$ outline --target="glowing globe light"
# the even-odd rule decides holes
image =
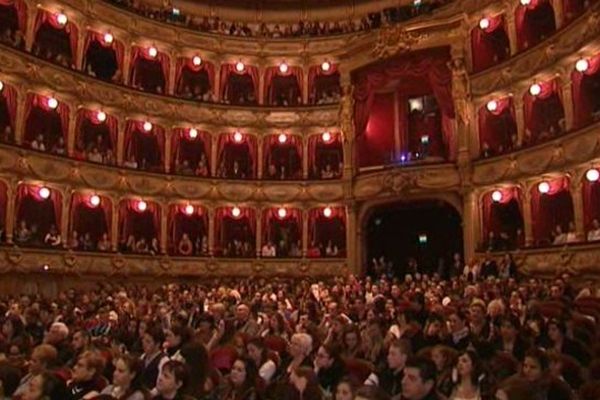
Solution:
[[[197,129],[193,128],[190,128],[189,131],[189,136],[191,139],[195,139],[198,135],[198,133]]]
[[[143,127],[144,131],[149,132],[153,129],[153,124],[147,121],[145,123],[144,121]]]
[[[282,133],[278,136],[278,140],[280,144],[282,144],[286,143],[287,139],[287,135],[283,133]]]
[[[491,112],[497,111],[498,105],[497,101],[493,100],[490,100],[486,105],[487,110]]]
[[[240,216],[241,215],[241,211],[240,208],[236,207],[233,207],[231,211],[232,216],[236,218]]]
[[[287,216],[287,210],[284,208],[279,208],[277,212],[278,216],[283,219],[284,218]]]
[[[235,64],[235,68],[237,72],[243,72],[245,68],[245,66],[243,62],[239,61]]]
[[[279,66],[279,70],[282,74],[286,74],[288,72],[289,68],[288,64],[284,62],[282,62]]]
[[[137,203],[137,207],[138,211],[143,212],[147,209],[147,203],[145,201],[141,200]]]
[[[323,215],[328,218],[332,216],[332,209],[329,207],[325,207],[323,211]]]
[[[192,64],[195,66],[200,66],[202,64],[202,60],[200,56],[194,56],[192,59]]]
[[[420,137],[421,144],[425,145],[429,144],[429,137],[428,135],[424,135]]]
[[[195,210],[193,205],[189,204],[185,207],[185,212],[187,215],[191,215],[193,214]]]
[[[59,25],[63,26],[67,24],[68,20],[67,16],[63,13],[58,13],[56,16],[56,21],[57,21]]]
[[[106,44],[110,44],[112,43],[114,39],[113,35],[109,33],[105,33],[103,37],[103,39]]]
[[[531,0],[520,0],[520,4],[524,6],[526,6],[530,4],[531,2]]]
[[[498,190],[497,190],[492,193],[492,200],[497,203],[501,201],[503,197],[502,192],[501,192]]]
[[[106,117],[106,113],[102,111],[98,111],[96,115],[96,117],[99,122],[103,122],[106,121],[107,115]]]
[[[148,50],[148,54],[151,58],[155,58],[158,54],[158,50],[154,47],[150,47]]]
[[[489,28],[490,24],[490,20],[487,18],[483,18],[479,21],[479,25],[480,29],[484,30],[488,28]]]
[[[533,96],[538,96],[541,92],[541,87],[539,84],[535,83],[536,84],[532,84],[529,89],[529,93]]]
[[[593,169],[589,169],[586,173],[586,179],[590,182],[597,182],[600,178],[600,171],[597,170],[597,169],[591,168]]]
[[[581,59],[576,62],[575,67],[578,72],[582,73],[588,70],[589,66],[589,64],[588,60],[584,59]]]
[[[41,187],[38,192],[39,196],[43,199],[48,199],[50,196],[50,189],[49,189],[46,187]]]
[[[44,264],[43,266],[43,270],[46,271],[48,271],[50,267],[49,266],[48,264]]]
[[[330,71],[331,67],[331,63],[327,61],[324,61],[321,65],[321,67],[322,71],[326,72]]]
[[[233,136],[234,140],[236,143],[240,143],[242,141],[243,137],[242,133],[241,133],[238,131],[236,131]]]
[[[97,195],[92,195],[90,198],[90,204],[94,207],[98,207],[96,206],[100,205],[101,200],[99,196]]]
[[[325,142],[330,142],[332,140],[332,136],[331,133],[326,131],[322,133],[322,140]]]
[[[52,109],[56,109],[58,106],[58,100],[57,100],[54,98],[49,98],[47,101],[47,103],[48,107]]]
[[[0,93],[2,91],[4,87],[4,84],[1,80],[0,82]]]
[[[542,194],[547,194],[550,190],[550,186],[548,182],[544,181],[538,185],[538,191]]]

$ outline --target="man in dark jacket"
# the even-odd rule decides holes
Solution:
[[[436,371],[436,366],[430,359],[423,357],[415,357],[409,359],[406,363],[404,370],[404,375],[402,381],[402,400],[440,400],[435,391]]]
[[[338,383],[346,374],[346,368],[340,356],[340,350],[338,346],[331,344],[325,344],[320,346],[316,354],[315,363],[315,370],[319,384],[324,392],[334,394]]]

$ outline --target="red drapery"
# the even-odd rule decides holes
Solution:
[[[175,80],[177,93],[181,93],[181,81],[183,74],[185,68],[195,73],[206,71],[207,75],[208,75],[210,88],[214,88],[215,78],[215,68],[213,64],[209,62],[202,60],[201,64],[197,66],[193,64],[192,58],[185,58],[181,57],[177,59],[176,70],[176,75]]]
[[[137,239],[144,237],[149,244],[153,237],[157,238],[160,242],[160,211],[160,206],[150,201],[145,201],[147,206],[146,211],[140,212],[137,207],[139,200],[131,199],[122,200],[119,206],[119,233],[120,241],[124,242],[131,234]],[[146,222],[151,222],[150,227]],[[141,217],[140,219],[135,217]]]
[[[114,152],[116,148],[118,132],[118,120],[113,116],[106,114],[106,120],[103,122],[97,119],[98,110],[82,109],[78,109],[78,113],[76,121],[76,128],[75,130],[77,137],[76,143],[83,141],[84,135],[84,124],[91,124],[95,126],[99,126],[103,124],[107,127],[109,134],[109,138],[110,142],[108,147]],[[85,158],[85,147],[80,147],[76,146],[76,157],[81,158]]]
[[[353,78],[355,84],[354,97],[355,101],[354,116],[356,133],[359,137],[365,134],[377,90],[384,87],[392,81],[400,81],[403,87],[403,91],[408,94],[415,91],[422,93],[424,80],[430,86],[442,113],[444,138],[447,145],[450,159],[454,159],[455,153],[454,137],[449,120],[454,118],[454,107],[451,87],[452,75],[447,65],[450,58],[448,48],[441,48],[414,52],[409,56],[395,57],[366,67],[354,73]]]
[[[7,6],[12,6],[16,10],[18,18],[19,29],[22,33],[26,31],[27,23],[27,7],[26,3],[22,0],[0,0],[0,5]]]
[[[548,181],[550,188],[549,192],[545,194],[541,194],[538,189],[538,185],[534,185],[531,191],[531,199],[533,238],[537,244],[551,243],[551,235],[556,226],[560,225],[565,233],[570,222],[574,221],[573,205],[569,191],[569,179],[565,177]]]
[[[275,88],[272,83],[274,77],[279,76],[290,76],[295,78],[298,89],[298,93],[300,97],[302,96],[303,78],[303,72],[301,67],[295,66],[289,66],[288,70],[285,74],[280,71],[278,66],[273,66],[266,69],[264,73],[265,74],[264,83],[265,88],[264,92],[266,97],[265,103],[271,105],[275,103],[276,99],[275,92]]]
[[[245,145],[248,150],[249,161],[250,165],[249,166],[250,172],[248,178],[252,178],[256,177],[257,165],[257,147],[256,138],[255,136],[244,133],[241,142],[235,142],[234,137],[234,133],[226,133],[220,135],[218,141],[218,165],[224,162],[227,163],[227,168],[231,167],[228,164],[233,164],[233,160],[227,159],[231,157],[226,154],[227,145]]]
[[[234,237],[236,232],[229,232],[226,227],[228,223],[245,224],[249,230],[250,237],[246,238],[250,243],[253,249],[255,247],[256,229],[256,213],[254,209],[246,207],[239,207],[240,211],[240,215],[237,217],[233,217],[231,207],[221,207],[216,209],[214,222],[215,226],[215,242],[214,244],[216,253],[222,253],[223,250],[233,238],[239,239],[239,237]]]
[[[27,126],[25,134],[25,141],[30,142],[34,139],[37,133],[44,131],[45,121],[39,121],[38,118],[33,115],[34,110],[37,109],[47,112],[57,112],[59,116],[60,120],[62,136],[66,144],[67,140],[69,119],[69,107],[63,102],[59,100],[57,109],[53,110],[48,106],[48,97],[33,93],[28,93],[27,98],[27,117],[26,115]],[[35,117],[30,121],[32,116]]]
[[[62,195],[58,190],[50,189],[50,195],[48,199],[42,198],[39,193],[41,186],[23,183],[18,186],[16,199],[17,209],[17,223],[27,215],[29,228],[32,220],[35,224],[39,224],[40,232],[45,234],[52,224],[57,227],[58,232],[61,232],[62,210]],[[46,209],[42,207],[35,207],[32,209],[23,209],[23,203],[28,197],[37,203],[48,202],[52,205],[53,216],[47,215]]]
[[[559,121],[564,115],[564,110],[562,106],[562,93],[558,81],[556,79],[546,82],[537,82],[541,89],[540,95],[534,96],[530,94],[529,88],[523,97],[524,103],[524,111],[525,125],[532,136],[527,139],[531,142],[535,142],[539,134],[551,126],[557,126]],[[551,111],[546,108],[547,104],[553,108]],[[553,95],[557,97],[552,99]]]
[[[590,182],[586,179],[584,179],[583,188],[584,217],[586,231],[592,228],[592,221],[595,219],[600,220],[600,181]]]
[[[495,212],[496,207],[508,204],[510,202],[514,199],[516,199],[519,205],[519,209],[521,209],[521,199],[519,187],[511,187],[507,188],[494,189],[483,196],[482,203],[483,237],[483,241],[487,240],[490,232],[494,232],[497,238],[504,226],[504,221],[500,220],[499,215]],[[492,198],[492,193],[497,190],[502,194],[501,200],[495,203]]]
[[[11,86],[5,83],[3,89],[1,93],[5,100],[10,120],[10,125],[14,130],[16,120],[17,106],[17,91]]]
[[[346,248],[346,212],[345,207],[330,207],[331,211],[331,215],[327,218],[324,214],[324,208],[317,208],[309,210],[309,219],[308,223],[310,248],[315,245],[325,247],[330,240],[340,251]]]
[[[399,141],[401,152],[404,153],[408,148],[414,157],[418,153],[426,152],[428,153],[420,156],[446,158],[448,149],[446,147],[441,133],[443,120],[442,122],[439,114],[435,112],[419,111],[415,110],[409,113],[405,97],[399,105]],[[421,141],[423,136],[428,136],[429,142],[426,149]]]
[[[324,169],[326,164],[329,163],[328,160],[319,159],[319,148],[330,148],[339,152],[339,162],[343,168],[343,153],[340,133],[331,133],[331,140],[328,142],[324,142],[321,134],[315,135],[311,135],[308,140],[308,147],[309,167],[310,174],[313,178],[317,178],[319,175],[321,170]],[[330,165],[334,169],[341,166]]]
[[[229,99],[229,77],[233,74],[238,74],[240,75],[249,74],[252,80],[254,88],[254,94],[258,103],[259,95],[259,72],[257,67],[249,65],[245,65],[245,69],[241,73],[237,71],[234,64],[223,64],[220,71],[221,93],[221,99]]]
[[[319,88],[317,84],[317,80],[321,77],[327,77],[335,75],[339,75],[339,69],[337,64],[330,64],[330,69],[327,71],[323,71],[320,65],[318,66],[311,66],[309,69],[308,77],[309,99],[309,103],[313,104],[317,102],[317,92]]]
[[[489,22],[489,26],[485,29],[481,29],[479,25],[472,29],[471,34],[472,57],[473,69],[476,72],[483,70],[492,66],[505,57],[505,50],[499,46],[508,45],[508,42],[503,43],[493,36],[499,36],[503,33],[506,36],[504,25],[504,17],[502,14],[495,16],[485,16]]]
[[[501,147],[505,152],[511,145],[511,136],[516,133],[516,120],[514,107],[512,98],[508,97],[495,100],[497,105],[496,110],[492,111],[487,109],[487,104],[484,104],[479,110],[479,125],[480,147],[482,149],[485,142],[493,152],[497,152]]]
[[[278,214],[278,208],[270,208],[265,210],[264,211],[262,217],[262,241],[263,245],[269,242],[276,244],[275,241],[274,233],[278,225],[288,222],[296,225],[291,229],[295,232],[290,232],[290,236],[288,245],[291,245],[293,239],[297,241],[301,240],[302,232],[302,212],[300,209],[292,208],[286,208],[286,216],[282,219]]]
[[[57,14],[42,9],[38,9],[35,25],[35,29],[36,35],[43,23],[47,23],[55,29],[60,30],[64,29],[69,36],[71,51],[72,63],[74,62],[78,49],[78,29],[76,25],[72,22],[68,20],[65,26],[60,25],[57,20]]]
[[[0,223],[3,230],[5,230],[6,222],[6,214],[8,197],[7,196],[7,186],[4,181],[0,181]]]
[[[206,236],[208,231],[208,214],[204,208],[194,204],[194,210],[193,214],[187,214],[186,211],[187,202],[180,204],[171,204],[169,208],[168,224],[169,238],[169,248],[172,253],[177,253],[177,248],[183,234],[186,232],[194,244],[199,235]]]
[[[572,80],[573,98],[574,113],[575,127],[581,127],[590,123],[592,119],[592,112],[594,97],[600,94],[595,93],[586,86],[586,81],[593,75],[597,74],[600,69],[600,53],[588,60],[589,67],[585,72],[573,71],[571,76]]]
[[[210,175],[211,138],[209,133],[205,131],[198,131],[198,136],[192,140],[189,135],[189,129],[185,128],[174,128],[172,135],[172,164],[173,170],[177,170],[176,166],[181,164],[183,160],[188,160],[193,169],[197,166],[201,156],[201,150],[203,150],[207,165],[208,175]]]
[[[144,123],[143,121],[128,120],[126,125],[125,134],[125,156],[127,160],[134,158],[138,164],[138,168],[142,168],[142,159],[146,159],[147,168],[164,169],[163,161],[165,145],[165,139],[164,130],[160,125],[153,124],[152,131],[147,132],[143,129]],[[156,148],[152,150],[152,141],[149,141],[150,137],[154,139],[156,144]]]
[[[545,26],[538,26],[540,25],[538,20],[543,16],[542,13],[549,12],[553,14],[553,10],[552,5],[549,0],[530,0],[530,4],[526,5],[519,4],[516,9],[515,14],[515,22],[517,33],[517,45],[519,50],[524,50],[534,45],[541,40],[541,36],[550,33],[545,31],[550,29]]]
[[[152,58],[149,54],[149,48],[142,48],[137,46],[133,46],[132,49],[131,67],[130,80],[129,84],[137,83],[137,76],[138,70],[137,65],[137,61],[141,59],[160,63],[165,84],[165,89],[169,85],[168,81],[170,64],[168,55],[158,50],[156,57]]]
[[[287,176],[293,178],[300,178],[302,175],[302,158],[303,156],[302,151],[303,145],[301,137],[296,135],[287,135],[287,140],[283,144],[279,142],[279,135],[268,135],[263,141],[264,167],[263,176],[267,176],[269,166],[272,164],[278,165],[278,160],[274,160],[273,153],[276,148],[293,147],[295,150],[297,155],[296,166],[297,167],[293,174],[288,169]],[[286,169],[293,163],[289,159],[291,155],[291,152],[286,155],[288,159],[284,163]]]
[[[373,97],[370,109],[368,121],[366,128],[363,133],[358,139],[358,154],[359,166],[363,167],[383,165],[390,163],[394,158],[395,148],[394,127],[395,129],[394,114],[395,103],[394,101],[395,93],[379,93]]]
[[[70,235],[75,230],[79,234],[90,233],[93,241],[99,240],[105,232],[108,234],[109,240],[111,234],[112,212],[112,203],[109,197],[97,195],[100,197],[100,203],[97,207],[91,204],[91,193],[74,192],[72,196],[71,203],[71,210],[69,231]],[[97,217],[103,217],[100,222]],[[98,213],[94,217],[93,213]]]
[[[86,56],[90,46],[94,41],[98,43],[103,47],[112,49],[115,53],[118,67],[118,70],[122,70],[123,65],[124,51],[124,47],[123,43],[114,38],[111,44],[104,42],[104,34],[102,33],[92,31],[88,31],[88,33],[85,39],[84,50],[84,56]]]
[[[580,15],[585,11],[585,6],[586,0],[563,0],[563,13],[565,20],[567,23],[571,21]]]

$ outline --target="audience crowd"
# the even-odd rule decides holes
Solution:
[[[383,274],[378,277],[341,276],[320,281],[312,279],[216,279],[197,284],[170,284],[159,287],[102,285],[84,291],[71,289],[49,297],[41,295],[5,296],[0,301],[1,328],[0,341],[0,398],[33,399],[219,399],[228,400],[269,399],[340,400],[363,399],[474,399],[544,400],[549,399],[600,399],[600,348],[597,344],[600,309],[599,291],[589,283],[575,287],[567,274],[547,281],[518,277],[516,268],[503,278],[483,261],[478,274],[468,272],[442,280],[439,275],[407,274],[403,280]]]

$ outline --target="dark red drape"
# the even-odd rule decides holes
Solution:
[[[237,74],[241,75],[248,74],[251,78],[253,83],[254,89],[254,95],[259,103],[259,72],[257,67],[249,65],[245,65],[245,69],[241,73],[237,71],[234,64],[223,64],[220,71],[221,93],[221,99],[230,99],[229,79],[232,74]]]
[[[346,246],[346,212],[345,207],[330,207],[332,212],[329,218],[324,216],[324,208],[311,209],[309,212],[309,219],[308,223],[310,248],[314,245],[325,247],[330,240],[340,250],[344,250]]]
[[[10,126],[14,129],[16,120],[17,106],[17,102],[18,104],[17,98],[18,94],[14,87],[5,83],[4,82],[4,86],[2,90],[1,94],[5,101],[8,113],[10,120]]]
[[[481,29],[479,25],[472,29],[471,34],[472,58],[474,72],[481,71],[492,66],[505,59],[510,51],[508,39],[504,25],[504,16],[501,14],[496,16],[490,16],[486,17],[489,22],[489,26],[485,29]]]
[[[72,22],[68,20],[65,26],[60,25],[57,20],[57,14],[42,9],[38,9],[35,24],[35,31],[37,35],[37,33],[43,24],[47,23],[55,29],[60,30],[64,29],[67,34],[68,34],[71,48],[71,62],[74,63],[78,50],[78,29],[76,25]]]
[[[169,60],[169,56],[165,53],[158,51],[156,57],[152,58],[149,54],[149,48],[143,48],[136,46],[132,47],[131,69],[130,80],[130,84],[138,84],[138,67],[137,62],[143,59],[152,62],[158,62],[162,70],[162,78],[165,87],[162,89],[166,89],[169,85],[168,81],[170,64]]]
[[[563,8],[563,13],[565,20],[565,24],[571,21],[580,15],[585,11],[587,0],[562,0]]]
[[[331,140],[328,142],[324,142],[321,134],[310,136],[308,146],[309,168],[311,178],[315,179],[320,176],[320,171],[324,169],[328,163],[334,169],[343,167],[343,153],[340,133],[331,133]],[[337,159],[337,166],[336,163],[333,159]]]
[[[499,217],[498,208],[506,205],[512,201],[514,198],[517,202],[521,211],[521,194],[518,187],[511,187],[509,188],[505,188],[495,189],[485,194],[482,199],[482,205],[483,235],[483,241],[487,240],[490,232],[494,232],[496,236],[503,230],[506,223]],[[492,198],[492,193],[497,190],[502,194],[501,200],[495,203]],[[514,220],[509,222],[514,223]]]
[[[216,209],[215,214],[215,249],[217,253],[222,253],[223,249],[234,239],[250,241],[252,248],[255,248],[256,238],[256,213],[254,209],[246,207],[240,207],[241,214],[237,217],[233,217],[231,207],[221,207]],[[239,236],[240,232],[244,232],[247,230],[248,237],[243,238]]]
[[[286,216],[282,219],[278,214],[278,208],[270,208],[263,211],[262,220],[262,239],[263,245],[269,242],[276,244],[276,240],[275,236],[276,232],[285,229],[289,229],[288,245],[301,240],[302,232],[302,212],[300,209],[292,208],[286,208]]]
[[[139,200],[130,199],[122,200],[119,206],[119,233],[120,241],[124,242],[131,234],[137,239],[144,237],[149,245],[153,237],[160,241],[160,206],[150,201],[146,201],[147,207],[145,211],[140,212],[137,207]]]
[[[226,133],[220,135],[218,141],[218,165],[224,162],[229,171],[234,160],[227,150],[228,146],[244,146],[248,149],[249,163],[249,173],[247,178],[252,178],[256,177],[257,165],[257,148],[256,137],[248,134],[244,134],[241,142],[235,142],[234,137],[234,133]]]
[[[301,67],[295,66],[289,66],[288,70],[285,74],[280,71],[278,66],[274,66],[266,69],[264,73],[265,74],[264,81],[264,86],[265,88],[264,92],[266,97],[265,103],[271,105],[275,104],[276,100],[275,86],[273,83],[273,78],[279,76],[293,77],[297,86],[298,94],[301,98],[302,94],[303,80],[303,72]]]
[[[210,89],[214,88],[215,78],[215,68],[213,64],[209,62],[202,60],[201,64],[197,66],[193,64],[192,58],[185,58],[181,57],[177,59],[176,68],[176,75],[175,79],[176,85],[176,92],[181,94],[182,88],[182,82],[181,82],[184,72],[186,69],[194,73],[198,73],[202,71],[206,71],[208,77]]]
[[[574,70],[571,75],[573,95],[574,117],[575,126],[580,127],[584,126],[592,122],[592,114],[594,101],[598,101],[597,98],[598,95],[589,84],[590,78],[595,79],[600,79],[596,74],[600,71],[600,53],[588,59],[589,68],[584,72],[581,72]]]
[[[524,111],[525,125],[531,136],[527,138],[529,142],[535,142],[540,134],[540,133],[549,131],[551,128],[558,129],[560,120],[564,117],[564,109],[562,105],[562,93],[557,79],[544,82],[538,82],[541,88],[540,94],[536,96],[531,95],[529,88],[523,97],[524,103]]]
[[[329,71],[323,71],[320,65],[318,66],[310,66],[308,76],[309,100],[309,104],[315,104],[317,101],[321,91],[335,89],[339,92],[340,88],[339,79],[339,69],[337,64],[331,64]],[[329,85],[325,85],[319,84],[319,81],[328,81],[333,77],[337,77],[337,83],[336,87],[329,88]]]
[[[516,9],[515,14],[515,22],[517,33],[517,44],[519,50],[524,50],[538,43],[553,32],[556,28],[554,18],[554,11],[550,0],[531,0],[528,5],[519,4]]]
[[[362,135],[358,136],[358,156],[359,166],[363,167],[383,165],[390,163],[394,158],[395,153],[394,122],[394,93],[381,93],[374,96],[372,101],[367,125]]]
[[[117,62],[118,70],[122,70],[123,66],[124,52],[124,47],[123,43],[114,38],[111,44],[104,42],[104,34],[102,33],[92,31],[88,31],[88,33],[86,37],[83,51],[84,56],[86,56],[88,52],[90,45],[94,42],[99,43],[102,47],[112,49],[115,53]]]
[[[487,110],[487,104],[484,104],[479,110],[478,114],[480,145],[481,149],[485,142],[494,153],[499,153],[502,148],[505,152],[512,146],[511,136],[516,133],[516,120],[514,107],[512,98],[508,97],[495,100],[497,105],[497,109],[493,111]]]
[[[78,112],[75,131],[77,136],[76,143],[83,144],[80,146],[76,146],[76,157],[81,158],[86,158],[85,139],[89,139],[89,136],[97,131],[93,128],[98,128],[97,132],[101,134],[103,126],[105,127],[109,133],[108,137],[102,139],[108,139],[107,148],[110,148],[114,153],[117,145],[118,127],[118,120],[113,116],[106,114],[106,120],[102,122],[98,120],[97,116],[98,110],[81,109],[78,110]]]
[[[569,179],[566,177],[558,178],[548,182],[550,185],[550,191],[545,194],[541,194],[538,189],[538,184],[531,189],[531,198],[532,220],[533,236],[536,244],[551,244],[551,234],[557,225],[561,225],[563,232],[567,231],[568,224],[574,220],[574,214],[572,200],[569,190]]]
[[[600,220],[600,181],[590,182],[586,179],[584,179],[583,186],[583,194],[584,214],[584,218],[586,230],[589,230],[592,226],[592,221],[595,219]]]
[[[69,107],[63,102],[59,100],[57,108],[53,110],[48,105],[48,97],[33,93],[28,93],[27,98],[27,110],[26,123],[25,142],[29,144],[39,133],[43,134],[50,150],[57,139],[56,137],[47,137],[48,134],[61,134],[66,144],[67,142],[68,129],[69,119]],[[49,114],[56,112],[60,123],[60,128],[50,121],[46,120]],[[58,132],[54,132],[54,129],[61,130]]]
[[[39,194],[40,186],[23,183],[18,186],[16,199],[17,217],[17,224],[22,220],[26,220],[29,228],[34,224],[38,225],[40,233],[44,234],[48,232],[50,225],[55,225],[58,231],[61,232],[62,210],[62,195],[58,190],[50,189],[50,197],[44,200]]]
[[[70,235],[75,230],[79,235],[89,233],[93,241],[96,242],[101,238],[104,233],[107,233],[110,241],[112,221],[112,203],[109,197],[99,195],[100,199],[100,205],[94,206],[90,200],[92,193],[87,193],[76,192],[72,194],[71,203],[71,210],[69,231]]]
[[[26,3],[22,0],[0,0],[0,5],[11,7],[15,7],[14,8],[17,14],[18,20],[19,29],[22,33],[26,31],[27,23],[27,7]]]
[[[204,208],[194,204],[194,213],[189,215],[185,211],[187,203],[181,204],[171,204],[169,208],[168,224],[169,240],[169,246],[170,252],[174,254],[178,252],[177,248],[183,234],[187,233],[193,244],[197,239],[207,235],[208,229],[208,214]]]
[[[125,157],[127,161],[133,157],[138,162],[138,168],[142,168],[142,160],[146,159],[146,168],[160,170],[164,169],[163,157],[165,146],[165,136],[163,127],[153,124],[153,129],[149,132],[144,131],[143,127],[144,123],[143,121],[128,120],[126,125],[125,134]]]
[[[202,154],[206,157],[208,175],[210,175],[211,138],[208,132],[198,130],[198,135],[192,139],[189,135],[189,129],[185,128],[174,128],[172,135],[172,167],[174,171],[184,160],[190,161],[190,166],[195,169],[197,166]]]
[[[283,144],[279,142],[279,135],[268,135],[263,141],[264,167],[263,176],[268,176],[268,169],[271,164],[278,166],[283,165],[287,171],[286,176],[290,178],[301,178],[302,174],[302,147],[303,149],[302,137],[295,135],[287,135],[287,140]],[[283,156],[281,154],[276,160],[274,154],[283,149],[287,150]],[[282,160],[278,159],[281,157],[285,158]]]

